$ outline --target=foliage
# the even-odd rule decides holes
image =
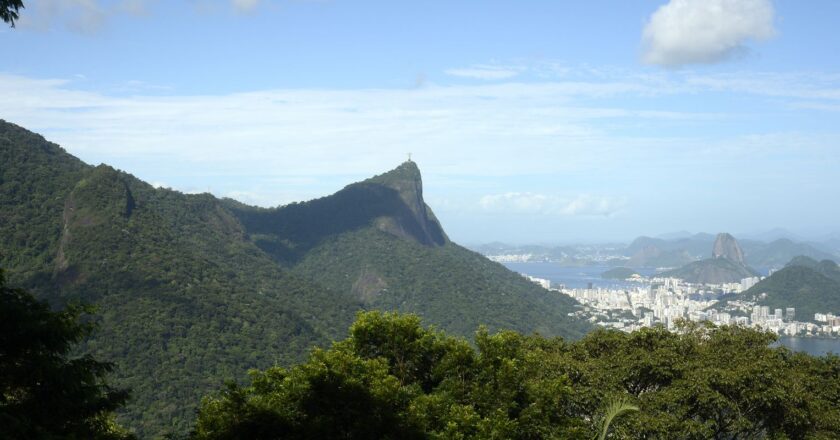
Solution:
[[[476,350],[464,341],[431,329],[422,329],[418,316],[376,312],[361,313],[350,330],[350,336],[327,350],[315,350],[306,362],[288,369],[273,368],[263,372],[251,372],[251,385],[243,388],[234,386],[203,400],[192,438],[201,439],[254,438],[399,438],[472,439],[583,438],[588,428],[564,415],[572,392],[565,378],[544,375],[545,358],[538,355],[539,347],[531,345],[539,342],[512,332],[489,335],[485,332],[479,333]]]
[[[371,307],[415,311],[449,331],[466,336],[484,322],[494,329],[505,328],[578,337],[590,326],[566,316],[575,303],[544,290],[493,262],[448,242],[422,199],[418,169],[412,164],[348,187],[352,190],[314,201],[271,210],[250,207],[206,194],[189,195],[153,186],[106,165],[88,166],[40,136],[0,120],[0,267],[8,267],[10,284],[26,287],[58,307],[75,300],[98,304],[98,330],[81,344],[76,353],[114,360],[114,384],[132,389],[133,398],[117,417],[141,437],[184,433],[191,425],[200,396],[249,369],[302,362],[310,346],[324,346],[343,335],[358,310]]]
[[[625,439],[806,439],[830,439],[840,430],[840,358],[833,356],[819,358],[770,347],[774,336],[745,328],[686,325],[682,335],[660,328],[646,329],[629,334],[605,330],[595,331],[576,343],[504,331],[492,335],[480,329],[473,345],[432,328],[422,328],[418,316],[376,312],[359,314],[347,338],[327,350],[315,350],[306,362],[287,369],[278,368],[251,372],[250,386],[232,386],[203,400],[193,435],[195,439],[254,438],[303,438],[312,433],[332,438],[379,438],[486,439],[596,438],[610,428],[608,438]],[[388,418],[390,431],[383,431],[383,418]],[[639,413],[616,417],[637,407]]]
[[[113,422],[113,412],[128,399],[125,391],[111,388],[105,381],[105,376],[112,370],[112,364],[98,361],[91,356],[70,357],[71,348],[94,330],[92,324],[80,322],[82,315],[91,309],[79,306],[70,307],[60,312],[52,312],[47,304],[38,302],[28,291],[7,287],[2,271],[0,271],[0,423],[3,438],[119,439],[131,437]]]
[[[19,17],[19,10],[24,8],[22,0],[0,0],[0,19],[7,23],[12,27],[15,28],[15,22]]]
[[[11,124],[0,121],[0,200],[0,266],[7,269],[10,281],[31,284],[39,277],[38,273],[52,273],[63,225],[62,216],[66,197],[75,184],[90,167],[65,152],[59,147],[46,141],[43,137]]]
[[[604,413],[601,424],[600,434],[597,440],[604,440],[609,432],[610,425],[615,418],[627,413],[640,411],[638,407],[629,403],[623,399],[616,399],[609,403]]]
[[[283,269],[247,239],[237,220],[211,195],[185,195],[171,190],[157,189],[129,175],[105,166],[89,167],[43,139],[11,124],[0,123],[0,263],[9,268],[9,284],[31,288],[39,297],[59,306],[77,300],[97,304],[100,312],[95,318],[100,330],[86,338],[75,352],[113,360],[115,385],[132,389],[133,399],[118,412],[120,421],[143,437],[187,431],[201,395],[250,368],[266,368],[276,363],[287,364],[302,360],[308,348],[340,336],[359,306]]]
[[[567,316],[576,303],[564,295],[550,292],[478,254],[451,243],[438,247],[421,246],[372,228],[368,228],[326,239],[294,267],[293,271],[340,294],[362,301],[370,308],[417,313],[429,322],[460,336],[469,336],[479,325],[486,325],[492,330],[505,329],[578,338],[591,328],[588,324]]]

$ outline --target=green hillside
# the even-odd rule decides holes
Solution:
[[[802,266],[814,270],[822,275],[835,281],[840,282],[840,266],[830,259],[826,259],[819,261],[806,256],[797,256],[790,260],[785,266]]]
[[[804,321],[813,321],[815,313],[831,313],[840,314],[840,270],[834,262],[826,260],[821,262],[805,257],[797,257],[783,269],[775,272],[742,294],[737,299],[755,300],[758,304],[768,306],[772,309],[778,308],[795,307],[797,320]]]
[[[425,320],[457,334],[471,334],[479,324],[550,335],[579,336],[590,327],[566,316],[574,303],[544,290],[508,270],[450,242],[422,197],[422,185],[416,165],[410,162],[389,173],[350,186],[336,195],[275,209],[256,208],[204,194],[188,195],[152,186],[106,165],[90,167],[37,135],[0,120],[0,265],[6,268],[10,284],[32,289],[38,296],[57,304],[78,300],[98,304],[99,330],[82,346],[83,351],[116,363],[115,386],[132,388],[133,399],[121,415],[121,422],[144,438],[168,432],[181,433],[190,426],[199,397],[229,378],[243,380],[247,369],[299,363],[312,345],[324,346],[343,335],[357,311],[367,308],[411,310],[422,314]]]
[[[41,297],[56,303],[79,300],[98,304],[99,331],[83,346],[85,351],[117,363],[116,384],[131,389],[133,397],[124,414],[125,422],[143,437],[167,429],[186,430],[200,396],[226,378],[238,378],[249,368],[299,361],[312,344],[323,344],[340,335],[359,306],[284,270],[244,237],[241,225],[212,195],[186,195],[156,188],[104,165],[90,168],[38,136],[8,124],[2,124],[2,150],[4,178],[0,187],[2,264],[9,269],[9,282],[34,288]]]
[[[421,174],[414,162],[406,162],[391,171],[348,186],[335,194],[315,200],[271,209],[252,208],[228,201],[230,208],[240,219],[254,243],[293,271],[369,308],[392,309],[419,313],[429,322],[460,335],[470,335],[478,325],[569,337],[580,337],[588,326],[566,316],[575,303],[563,295],[548,292],[498,264],[449,241],[432,211],[423,201]]]
[[[544,289],[478,254],[452,243],[437,247],[424,247],[372,228],[368,228],[327,240],[313,250],[294,268],[294,272],[323,284],[338,292],[363,302],[369,308],[414,312],[424,317],[426,322],[462,336],[470,335],[481,324],[493,329],[513,329],[524,332],[538,332],[545,335],[558,335],[576,339],[589,329],[588,325],[566,316],[576,303],[570,298]]]
[[[634,275],[638,275],[637,271],[633,269],[624,267],[616,267],[605,272],[601,274],[601,277],[605,279],[624,280]]]

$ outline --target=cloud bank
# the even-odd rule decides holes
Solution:
[[[154,8],[161,6],[166,7],[171,5],[158,0],[30,0],[21,14],[19,22],[21,28],[42,31],[49,31],[57,29],[64,29],[72,32],[84,34],[95,34],[104,28],[115,16],[124,15],[139,17],[149,16]],[[216,4],[228,4],[239,13],[252,12],[261,4],[261,0],[196,0],[196,5],[206,8]]]
[[[611,216],[626,205],[626,200],[619,198],[615,198],[582,194],[572,198],[526,192],[508,192],[506,193],[482,196],[479,203],[482,209],[492,212],[526,214],[554,215],[559,216]]]
[[[577,195],[598,193],[610,179],[649,176],[683,182],[685,173],[701,169],[726,170],[757,158],[788,166],[791,157],[813,159],[815,166],[838,163],[838,134],[831,129],[805,134],[784,132],[797,124],[776,119],[732,133],[709,134],[710,128],[751,116],[727,113],[729,100],[713,101],[697,97],[709,90],[768,97],[784,112],[797,103],[809,102],[808,116],[833,123],[836,118],[820,106],[836,107],[840,101],[840,77],[808,74],[699,75],[672,71],[651,76],[627,73],[591,80],[430,85],[417,89],[274,89],[215,95],[182,95],[173,90],[164,95],[143,95],[142,89],[111,95],[79,88],[75,79],[36,79],[0,73],[0,117],[40,133],[89,163],[108,163],[138,174],[143,180],[162,182],[184,191],[198,190],[244,197],[243,190],[256,194],[247,200],[267,206],[324,195],[339,189],[348,182],[392,168],[410,153],[439,186],[443,176],[467,176],[509,180],[499,187],[471,181],[447,184],[448,191],[458,188],[461,195],[450,197],[455,205],[478,211],[505,209],[550,213],[554,216],[608,215],[619,208],[621,199]],[[542,184],[518,182],[518,176],[546,176]],[[555,178],[567,183],[561,196],[553,192]],[[306,182],[277,181],[278,176],[313,179]],[[702,111],[674,110],[673,103],[695,108]],[[642,109],[631,103],[637,96],[646,98]],[[767,99],[760,102],[759,112],[767,108]],[[513,189],[532,193],[506,194]]]
[[[642,40],[644,50],[643,59],[646,63],[672,67],[693,64],[717,63],[747,52],[747,42],[752,40],[759,41],[768,39],[775,35],[774,20],[774,10],[771,0],[671,0],[653,13],[643,31]]]
[[[484,65],[477,65],[466,68],[461,68],[449,69],[444,72],[448,75],[459,77],[483,80],[500,80],[512,78],[520,74],[523,69],[519,67]]]

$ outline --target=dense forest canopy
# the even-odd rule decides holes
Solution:
[[[131,389],[133,398],[119,413],[119,420],[143,437],[188,432],[200,398],[225,380],[242,378],[244,370],[301,363],[312,346],[327,347],[332,340],[343,338],[357,311],[368,309],[391,310],[419,313],[425,321],[456,335],[469,336],[482,323],[492,330],[509,329],[577,339],[592,327],[587,322],[567,316],[577,304],[567,297],[551,293],[500,265],[449,241],[423,197],[419,167],[411,162],[317,200],[270,209],[253,207],[207,194],[186,194],[152,185],[107,165],[89,166],[41,136],[10,123],[0,122],[0,267],[7,269],[10,284],[31,289],[39,298],[59,307],[71,300],[97,304],[99,330],[84,341],[76,351],[114,362],[114,384]]]
[[[250,384],[244,387],[233,384],[203,400],[192,439],[422,438],[446,439],[593,439],[613,402],[628,402],[640,410],[613,421],[609,439],[836,439],[840,428],[840,357],[815,357],[770,346],[776,336],[741,327],[713,327],[686,323],[680,335],[657,327],[629,333],[600,329],[575,342],[505,331],[492,334],[479,329],[473,343],[421,325],[418,316],[370,312],[359,315],[347,338],[326,349],[315,349],[306,361],[290,368],[276,367],[250,373]]]

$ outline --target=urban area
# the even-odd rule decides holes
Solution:
[[[677,278],[645,277],[636,275],[626,280],[635,286],[623,289],[610,289],[594,287],[568,289],[564,286],[553,286],[550,280],[524,275],[530,280],[549,290],[570,296],[582,304],[581,309],[570,314],[586,319],[593,323],[629,332],[645,327],[662,325],[674,331],[679,320],[708,321],[716,325],[739,325],[762,328],[780,335],[840,336],[840,317],[829,313],[815,313],[812,323],[807,317],[797,317],[796,309],[792,307],[772,309],[747,300],[730,299],[725,302],[720,301],[721,296],[741,293],[759,282],[761,278],[757,277],[744,278],[740,283],[701,285],[687,283]]]

